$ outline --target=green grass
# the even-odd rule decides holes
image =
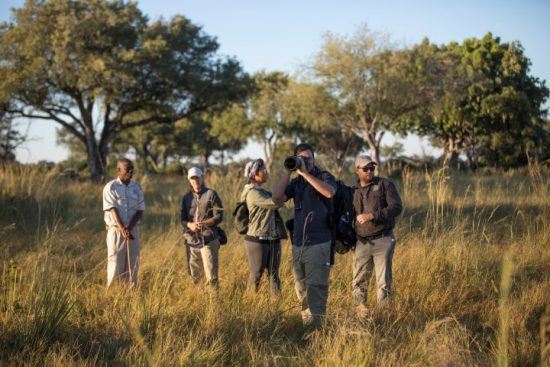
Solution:
[[[485,365],[536,366],[549,362],[541,360],[540,321],[550,305],[550,200],[548,172],[540,169],[511,171],[490,175],[449,174],[443,171],[428,174],[405,172],[397,183],[406,208],[396,227],[397,245],[394,260],[394,302],[390,309],[375,311],[371,324],[356,320],[351,299],[351,254],[337,257],[331,276],[327,326],[312,333],[302,327],[290,266],[290,244],[283,244],[282,279],[282,298],[272,299],[265,284],[257,296],[245,292],[248,265],[241,237],[231,230],[230,212],[236,203],[243,183],[237,172],[208,178],[208,184],[219,192],[227,210],[225,224],[230,242],[220,250],[221,292],[216,299],[192,283],[186,273],[185,255],[178,223],[179,204],[187,185],[182,177],[138,177],[145,191],[147,207],[141,231],[141,263],[138,289],[129,292],[120,287],[106,288],[106,248],[101,209],[101,186],[67,180],[54,171],[46,173],[23,167],[0,169],[0,356],[1,365],[149,365],[160,366],[183,365],[325,366],[448,365],[458,366]],[[369,289],[369,305],[374,306],[375,290]]]

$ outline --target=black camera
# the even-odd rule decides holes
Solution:
[[[307,166],[308,161],[312,158],[305,157],[301,157],[292,156],[285,159],[284,165],[287,170],[292,171],[296,171],[299,167],[300,169],[300,158],[303,160],[305,165]]]
[[[284,166],[287,170],[291,171],[295,171],[296,169],[300,168],[301,161],[300,160],[297,156],[289,156],[291,157],[287,157],[284,161]]]

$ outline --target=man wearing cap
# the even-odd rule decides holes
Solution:
[[[293,198],[294,206],[294,226],[292,242],[292,264],[295,281],[295,290],[301,305],[302,322],[306,326],[318,326],[323,324],[326,314],[328,295],[329,278],[331,267],[331,253],[332,233],[330,225],[330,217],[332,209],[332,199],[336,192],[337,188],[334,176],[315,165],[313,148],[308,144],[303,143],[296,146],[294,153],[299,162],[296,168],[297,176],[290,181],[290,171],[285,171],[274,189],[273,198],[274,203],[282,203]]]
[[[353,299],[357,306],[358,317],[365,317],[368,312],[366,305],[366,293],[369,280],[374,267],[376,277],[377,297],[378,304],[385,304],[390,296],[392,276],[392,261],[394,249],[396,243],[393,231],[395,219],[402,211],[402,202],[395,186],[390,180],[375,175],[376,163],[367,155],[359,155],[355,161],[355,170],[358,177],[358,183],[354,194],[353,203],[356,215],[355,228],[357,236],[357,242],[353,257],[353,278],[352,285]]]
[[[107,230],[107,247],[108,251],[107,274],[107,287],[116,279],[128,284],[131,289],[137,284],[137,280],[139,261],[139,223],[145,209],[144,194],[139,184],[132,180],[134,168],[132,162],[125,158],[120,158],[117,163],[118,177],[106,184],[103,190],[103,203],[104,219]]]
[[[223,218],[223,206],[221,200],[215,190],[205,187],[203,173],[198,167],[192,167],[188,172],[188,178],[192,190],[185,194],[182,200],[181,215],[181,222],[183,227],[187,253],[188,271],[194,283],[198,283],[204,272],[207,286],[214,290],[218,290],[218,250],[220,245],[217,227],[221,222]]]

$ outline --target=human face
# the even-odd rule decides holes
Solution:
[[[314,160],[313,153],[309,150],[305,150],[298,153],[297,152],[297,156],[301,157],[305,164],[307,172],[311,171],[313,169],[314,165]]]
[[[193,189],[193,191],[198,193],[200,190],[203,184],[203,177],[201,176],[191,176],[193,177],[189,178],[189,181]]]
[[[122,161],[117,164],[118,177],[119,177],[122,182],[126,184],[129,183],[133,176],[134,170],[132,163],[130,163]]]
[[[264,167],[260,167],[257,173],[254,177],[254,182],[258,184],[262,184],[268,181],[268,177],[269,179],[267,169]]]
[[[360,181],[363,182],[367,183],[371,181],[375,175],[375,165],[371,164],[366,165],[368,166],[360,167],[356,167],[356,173],[358,176]]]

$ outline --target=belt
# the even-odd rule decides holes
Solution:
[[[357,237],[361,240],[370,241],[378,239],[383,237],[390,236],[391,236],[393,232],[392,230],[387,230],[389,231],[383,231],[380,233],[375,235],[362,237],[363,236],[359,236]]]

